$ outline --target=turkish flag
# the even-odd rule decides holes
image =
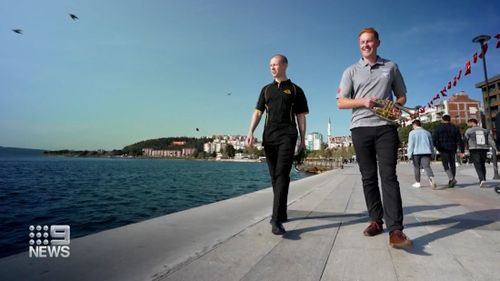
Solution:
[[[447,88],[448,90],[451,89],[452,85],[451,87],[452,83],[451,82],[452,81],[448,82]]]
[[[439,99],[439,93],[435,95],[432,100],[434,101],[435,100]]]
[[[457,81],[457,77],[455,76],[453,80],[453,85],[455,88]]]
[[[477,51],[473,56],[473,63],[475,64],[477,61]]]
[[[466,68],[464,76],[466,76],[470,74],[471,72],[471,64],[470,59],[468,62],[467,60],[466,67]]]
[[[457,77],[457,80],[460,80],[462,72],[462,69],[460,69]]]
[[[483,43],[482,50],[481,54],[479,54],[479,58],[482,59],[483,59],[483,54],[485,55],[487,52],[488,48],[488,44],[486,42],[484,45]]]
[[[443,87],[442,92],[446,93],[447,91],[446,87],[447,86]]]
[[[445,92],[446,91],[441,90],[440,92],[442,96],[447,96]]]

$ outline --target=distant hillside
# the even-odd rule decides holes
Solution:
[[[181,137],[170,137],[168,138],[162,138],[146,140],[124,147],[123,150],[125,152],[132,155],[138,155],[142,154],[142,149],[146,148],[150,148],[160,150],[176,150],[184,148],[195,148],[199,150],[199,151],[203,151],[203,144],[207,142],[211,141],[211,139],[204,138],[198,139],[199,138]],[[173,142],[184,142],[183,145],[176,144]]]
[[[0,146],[0,157],[22,156],[36,156],[43,155],[43,150],[35,149],[16,148],[8,147],[4,147]]]

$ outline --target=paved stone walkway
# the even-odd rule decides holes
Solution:
[[[284,225],[288,232],[284,237],[271,234],[269,220],[272,191],[267,189],[235,198],[73,240],[71,241],[71,259],[30,259],[23,253],[0,260],[0,280],[201,280],[205,281],[244,280],[295,280],[299,281],[320,280],[500,280],[500,196],[491,188],[480,189],[472,166],[461,166],[458,170],[458,186],[453,189],[431,190],[426,177],[422,176],[422,188],[413,188],[413,171],[410,164],[402,163],[397,167],[402,192],[405,218],[405,232],[415,243],[409,250],[397,250],[388,246],[388,232],[373,238],[361,235],[368,219],[357,166],[328,172],[292,183],[289,201],[289,222]],[[438,183],[447,184],[447,179],[440,165],[432,164]],[[488,167],[489,179],[493,172]]]

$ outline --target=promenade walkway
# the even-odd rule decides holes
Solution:
[[[424,175],[421,189],[412,188],[413,179],[411,164],[403,163],[398,165],[398,174],[402,192],[405,218],[405,232],[414,242],[414,246],[407,250],[392,249],[388,244],[388,232],[371,238],[362,235],[368,219],[357,166],[348,166],[344,169],[331,171],[292,183],[289,201],[289,221],[284,225],[288,232],[284,237],[271,234],[269,220],[271,206],[272,190],[268,188],[254,193],[72,240],[70,258],[30,259],[27,252],[5,258],[0,260],[0,280],[181,280],[185,281],[264,280],[324,281],[329,280],[500,280],[500,196],[491,188],[480,189],[472,166],[458,167],[458,186],[453,189],[431,190]],[[447,184],[447,179],[440,165],[432,164],[438,183]],[[493,172],[488,167],[489,179]]]

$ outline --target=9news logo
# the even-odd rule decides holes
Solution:
[[[29,225],[29,245],[29,258],[55,258],[59,257],[66,258],[70,256],[70,225],[50,225],[52,226]]]

